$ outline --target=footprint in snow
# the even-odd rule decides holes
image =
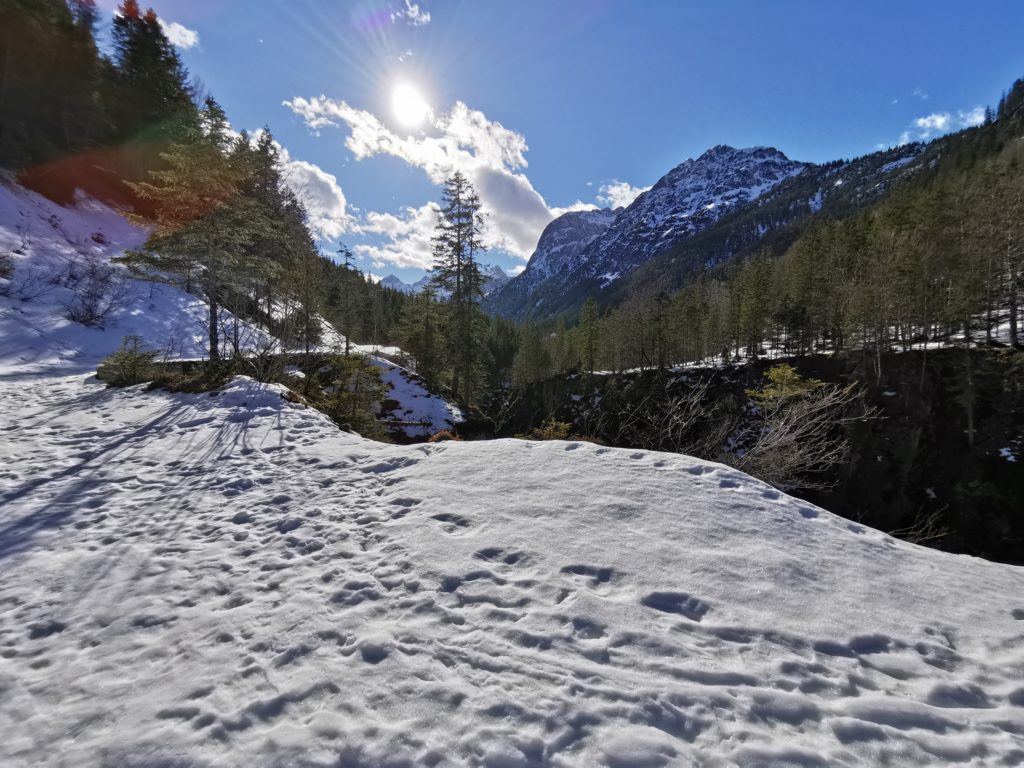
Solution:
[[[519,562],[524,555],[520,552],[510,552],[498,547],[490,547],[478,551],[474,554],[474,558],[490,562],[500,561],[508,565],[513,565]]]
[[[611,567],[601,567],[584,564],[574,564],[562,568],[561,572],[563,576],[601,596],[608,595],[612,590],[612,586],[619,576]],[[568,595],[558,597],[557,603],[561,603]]]
[[[641,599],[641,605],[663,612],[681,615],[699,623],[712,607],[707,603],[686,593],[678,592],[652,592]]]
[[[458,515],[447,513],[442,513],[431,516],[432,519],[441,523],[442,530],[449,535],[459,535],[465,532],[471,527],[470,521]]]

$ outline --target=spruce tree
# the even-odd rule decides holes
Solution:
[[[463,396],[467,403],[471,401],[475,385],[480,381],[486,352],[484,341],[488,322],[478,303],[483,295],[483,280],[476,257],[484,248],[481,238],[483,223],[478,196],[467,178],[459,171],[445,182],[438,219],[433,240],[434,251],[433,284],[447,293],[450,312],[449,356],[452,364],[452,389]]]
[[[242,194],[245,169],[232,162],[232,139],[225,114],[216,102],[209,98],[204,108],[200,127],[186,143],[175,143],[161,156],[166,169],[150,172],[151,181],[131,184],[132,190],[154,208],[153,229],[142,251],[129,255],[126,260],[131,264],[167,273],[197,271],[209,308],[208,335],[210,360],[220,360],[219,316],[221,303],[229,286],[244,270],[246,255],[266,233],[270,225],[262,208],[253,198]]]
[[[153,9],[143,12],[136,0],[124,0],[115,14],[111,32],[118,79],[117,106],[114,116],[120,137],[128,152],[126,172],[130,180],[141,180],[158,164],[159,156],[168,143],[182,140],[192,131],[197,116],[187,72],[177,51],[164,32]]]

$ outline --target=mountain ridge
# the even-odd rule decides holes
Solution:
[[[619,295],[636,274],[668,252],[675,252],[709,232],[717,232],[738,216],[784,200],[788,210],[768,214],[753,229],[743,231],[735,250],[750,246],[751,241],[765,240],[797,220],[818,213],[827,202],[841,199],[859,206],[884,193],[886,186],[878,180],[914,171],[913,162],[923,151],[919,143],[878,152],[852,160],[818,164],[791,160],[777,148],[759,146],[739,149],[720,143],[672,168],[627,207],[618,209],[602,231],[582,233],[575,242],[557,242],[569,258],[554,258],[544,237],[550,232],[571,229],[573,211],[550,222],[524,272],[486,298],[483,306],[493,314],[519,320],[574,314],[587,296]],[[852,192],[842,188],[848,176],[852,184]],[[715,262],[732,254],[716,254]]]

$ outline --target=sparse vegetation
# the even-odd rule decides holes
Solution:
[[[97,377],[111,386],[118,387],[130,386],[152,381],[158,372],[154,364],[158,356],[158,352],[147,348],[140,336],[129,335],[123,338],[120,348],[101,362],[97,370]]]

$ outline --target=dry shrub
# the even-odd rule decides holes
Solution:
[[[432,435],[427,442],[434,443],[445,441],[462,441],[462,438],[447,429],[444,429]]]

